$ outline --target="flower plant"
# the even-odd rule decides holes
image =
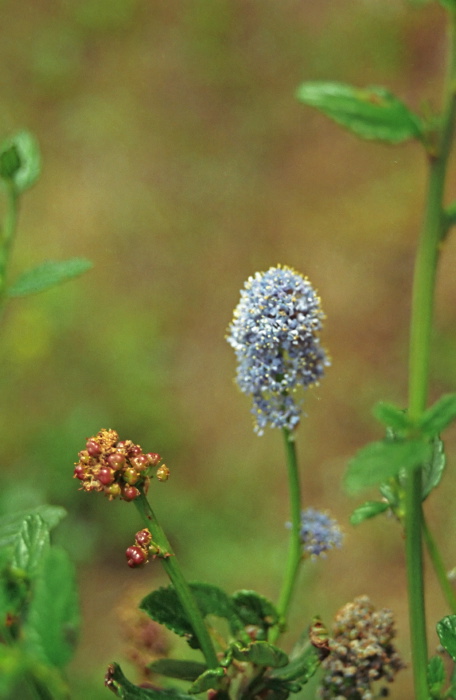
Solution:
[[[319,296],[308,279],[286,264],[253,273],[246,282],[225,338],[237,356],[237,387],[250,398],[255,433],[260,437],[268,429],[282,432],[290,499],[287,560],[277,601],[268,600],[259,589],[228,592],[209,582],[189,582],[147,496],[152,481],[166,484],[171,473],[158,452],[150,452],[108,426],[82,441],[72,473],[82,492],[103,494],[107,502],[119,500],[138,512],[142,528],[132,533],[123,564],[131,569],[162,564],[170,583],[144,596],[139,605],[151,620],[161,653],[154,654],[154,643],[142,644],[135,636],[135,655],[147,669],[149,680],[137,686],[127,678],[118,663],[109,664],[104,685],[123,700],[186,700],[203,695],[211,700],[283,700],[302,691],[315,674],[319,675],[317,698],[367,700],[386,696],[397,672],[406,666],[394,644],[395,628],[393,612],[375,608],[367,595],[359,595],[337,612],[333,626],[317,617],[302,621],[302,634],[289,651],[280,647],[301,568],[343,544],[344,532],[330,513],[302,500],[296,438],[304,416],[306,392],[319,384],[332,362],[321,340],[325,318]],[[385,437],[362,448],[349,462],[343,486],[352,494],[377,486],[380,496],[359,505],[351,515],[352,526],[382,514],[393,514],[404,538],[410,627],[411,661],[415,700],[456,699],[456,598],[433,534],[423,514],[423,503],[440,483],[447,465],[442,433],[456,418],[456,394],[446,394],[429,406],[429,372],[437,264],[451,228],[456,224],[456,202],[445,203],[445,189],[456,115],[456,0],[438,0],[446,14],[448,31],[447,73],[441,113],[431,117],[413,113],[401,100],[383,87],[353,87],[342,83],[308,82],[297,88],[297,100],[316,109],[361,138],[394,145],[413,140],[422,148],[428,167],[428,183],[422,227],[418,240],[412,291],[407,401],[401,407],[382,401],[373,408]],[[42,700],[72,697],[63,671],[74,650],[79,618],[73,568],[65,550],[51,543],[50,533],[65,514],[58,506],[44,506],[0,520],[0,697],[19,696],[23,687]],[[0,244],[0,309],[16,298],[46,290],[90,269],[88,260],[49,261],[9,282],[8,266],[16,232],[19,200],[40,174],[40,158],[37,143],[29,132],[18,132],[0,146],[0,175],[5,205]],[[422,548],[426,547],[448,606],[448,615],[436,624],[443,653],[428,654]],[[196,653],[192,658],[174,658],[157,625],[183,638]],[[444,657],[454,668],[448,676]]]

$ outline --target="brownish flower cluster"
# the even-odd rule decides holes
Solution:
[[[168,552],[164,552],[152,539],[152,536],[149,530],[146,528],[136,533],[135,538],[135,544],[127,548],[126,553],[127,563],[132,569],[148,562],[150,558],[155,559],[158,557],[165,558],[165,559],[171,556]]]
[[[132,501],[140,495],[140,488],[146,493],[152,476],[151,469],[157,467],[156,475],[159,481],[166,481],[170,473],[165,464],[159,466],[161,459],[160,455],[156,453],[143,453],[142,448],[130,440],[120,441],[117,432],[113,430],[101,429],[97,435],[87,440],[85,449],[78,453],[79,461],[75,464],[74,477],[80,480],[82,490],[102,492],[111,500],[118,497],[126,501]]]
[[[333,638],[329,640],[330,655],[322,662],[326,672],[318,696],[324,700],[349,698],[353,700],[371,700],[375,697],[383,697],[389,694],[385,686],[379,694],[374,694],[372,684],[376,681],[384,680],[392,682],[396,673],[405,666],[391,641],[395,635],[393,612],[386,609],[376,611],[368,596],[360,596],[340,609],[335,618]]]

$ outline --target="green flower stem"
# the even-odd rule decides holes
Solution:
[[[426,408],[428,394],[430,346],[434,303],[436,272],[440,246],[446,227],[446,220],[443,204],[445,179],[453,135],[456,109],[456,51],[455,46],[456,12],[449,12],[449,23],[450,47],[444,106],[437,145],[429,151],[429,175],[425,214],[416,257],[413,285],[409,359],[409,394],[408,411],[412,421],[417,422]],[[406,491],[406,513],[405,520],[406,554],[412,658],[416,700],[428,700],[426,671],[428,659],[424,599],[422,538],[422,495],[421,470],[417,469],[407,478]]]
[[[285,445],[289,484],[291,528],[288,557],[286,570],[278,605],[279,616],[281,621],[285,623],[302,559],[302,549],[300,536],[301,518],[301,493],[294,433],[284,428],[283,432]],[[280,635],[279,627],[275,626],[270,632],[269,641],[274,643]]]
[[[452,613],[456,615],[456,595],[447,574],[440,552],[434,539],[427,525],[424,516],[422,521],[424,541],[436,575],[447,603],[450,608]]]
[[[5,188],[6,196],[6,210],[1,233],[0,250],[0,309],[3,305],[6,288],[6,279],[8,262],[17,227],[19,195],[13,182],[5,180],[3,183]]]
[[[194,598],[190,588],[184,576],[168,540],[155,515],[144,493],[142,491],[140,496],[134,501],[146,527],[150,530],[154,541],[163,553],[170,555],[161,559],[164,568],[190,621],[206,661],[209,668],[214,668],[218,666],[218,660],[204,620]]]

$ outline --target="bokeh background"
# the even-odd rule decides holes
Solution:
[[[128,569],[123,555],[139,525],[134,506],[79,492],[71,468],[87,436],[106,426],[163,455],[173,475],[166,484],[154,484],[150,496],[190,579],[206,579],[227,589],[252,588],[276,599],[286,556],[287,487],[281,436],[272,430],[260,438],[253,434],[249,402],[233,385],[235,362],[224,335],[245,278],[280,262],[307,274],[320,293],[327,318],[324,339],[333,363],[320,387],[309,392],[298,440],[305,504],[330,509],[346,530],[345,546],[321,562],[309,563],[303,572],[286,641],[288,647],[315,613],[329,622],[340,605],[366,592],[377,607],[391,607],[398,617],[398,647],[409,660],[403,545],[398,526],[382,517],[354,529],[347,518],[362,498],[348,498],[341,483],[348,458],[362,445],[382,435],[369,410],[381,398],[406,404],[408,322],[412,271],[426,178],[425,159],[416,144],[393,147],[359,141],[293,98],[302,81],[323,79],[388,86],[416,109],[438,110],[444,60],[444,11],[435,3],[422,8],[394,0],[3,0],[0,45],[0,133],[5,137],[21,127],[33,131],[42,145],[43,177],[24,198],[11,276],[46,259],[82,256],[94,260],[92,272],[53,291],[13,302],[3,320],[1,349],[0,506],[3,513],[47,501],[67,507],[69,514],[57,533],[76,561],[83,613],[81,640],[70,674],[74,699],[111,697],[101,682],[108,662],[119,660],[134,681],[136,671],[125,662],[117,608],[131,604],[131,585],[144,592],[166,582],[157,564],[135,572]],[[440,265],[432,373],[432,398],[456,388],[455,241],[450,236]],[[440,541],[448,569],[456,565],[454,457],[456,430],[448,430],[449,467],[444,486],[425,507]],[[428,570],[430,643],[436,647],[435,620],[448,612]],[[395,682],[394,697],[412,700],[409,669]],[[301,697],[315,697],[312,687]]]

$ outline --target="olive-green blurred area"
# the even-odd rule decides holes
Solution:
[[[437,4],[422,8],[390,0],[2,0],[0,44],[0,137],[25,127],[36,135],[42,150],[43,174],[23,200],[10,277],[45,260],[84,256],[94,261],[93,271],[53,291],[11,303],[2,324],[0,456],[2,468],[1,509],[6,512],[46,501],[65,506],[70,514],[57,532],[76,560],[84,613],[80,647],[70,674],[76,699],[111,697],[101,682],[107,663],[124,659],[115,608],[130,600],[130,585],[152,588],[165,583],[158,561],[140,571],[127,569],[124,553],[140,526],[135,506],[80,492],[71,471],[86,438],[105,426],[163,456],[172,473],[168,483],[152,482],[150,498],[189,579],[207,579],[231,591],[251,587],[276,600],[286,557],[287,483],[281,434],[272,430],[260,438],[253,434],[249,400],[234,386],[235,358],[224,337],[245,278],[281,262],[307,275],[320,293],[327,318],[324,339],[333,362],[319,388],[309,391],[298,440],[305,505],[331,510],[346,530],[345,546],[325,561],[305,564],[286,644],[319,612],[328,623],[340,605],[366,592],[377,606],[392,607],[398,617],[398,646],[409,661],[402,535],[396,523],[383,517],[353,529],[347,521],[353,508],[376,491],[352,499],[343,492],[342,478],[348,458],[367,441],[382,437],[369,411],[381,398],[405,405],[407,397],[407,346],[412,270],[426,181],[425,157],[416,144],[393,147],[359,141],[317,113],[297,103],[293,93],[303,80],[330,80],[387,86],[415,109],[438,110],[444,54],[444,14]],[[455,242],[449,238],[441,260],[433,353],[432,399],[456,387]],[[430,521],[441,540],[447,568],[454,566],[455,491],[451,456],[444,485],[427,506]],[[430,644],[435,647],[434,621],[448,612],[428,570]],[[397,683],[393,697],[411,698],[409,669]],[[448,453],[456,451],[456,431],[448,431]],[[125,669],[135,681],[135,670],[125,663]]]

